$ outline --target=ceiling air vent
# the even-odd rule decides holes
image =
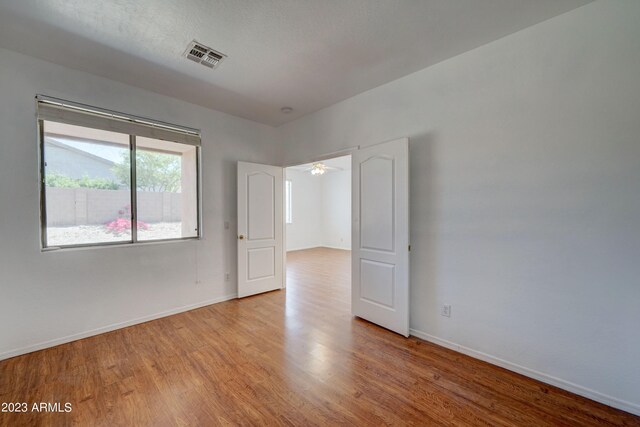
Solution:
[[[209,68],[216,68],[221,61],[227,56],[194,40],[188,46],[184,54],[185,57],[193,61],[201,64]]]

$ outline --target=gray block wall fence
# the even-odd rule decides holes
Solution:
[[[118,212],[130,205],[130,194],[128,190],[106,190],[79,188],[56,188],[48,187],[46,191],[47,221],[48,226],[55,227],[104,224],[124,215]],[[181,222],[181,193],[157,192],[138,192],[137,196],[138,212],[138,219],[147,223],[168,222]]]

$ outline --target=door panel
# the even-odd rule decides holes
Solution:
[[[376,303],[390,308],[394,308],[395,280],[395,265],[365,259],[361,259],[361,283],[362,283],[360,295],[361,299]]]
[[[248,175],[246,181],[246,185],[248,212],[248,221],[247,238],[249,241],[275,238],[275,189],[276,185],[275,181],[275,177],[264,172],[255,172]]]
[[[396,332],[405,336],[409,336],[409,201],[408,138],[364,148],[352,154],[352,202],[353,216],[352,239],[354,243],[352,251],[352,314]]]
[[[394,159],[384,156],[370,158],[361,163],[360,179],[361,221],[361,244],[363,248],[385,251],[394,251],[394,196],[393,181]]]
[[[242,162],[238,162],[238,296],[243,297],[282,288],[283,284],[283,206],[283,169],[278,167]]]
[[[275,276],[275,267],[276,259],[274,247],[263,247],[265,248],[249,249],[248,252],[248,271],[247,276],[249,280],[268,278]]]

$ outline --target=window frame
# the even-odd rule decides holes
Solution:
[[[53,120],[45,120],[37,117],[38,152],[39,166],[40,200],[40,244],[42,252],[72,249],[83,249],[107,247],[148,245],[158,243],[181,242],[196,240],[201,240],[203,235],[202,224],[201,175],[201,145],[191,145],[195,148],[196,186],[196,222],[197,232],[195,236],[175,238],[156,239],[139,241],[137,234],[137,198],[136,161],[136,134],[129,134],[130,172],[131,183],[130,187],[131,213],[131,239],[113,242],[103,242],[63,245],[49,246],[47,240],[47,221],[45,153],[45,138],[44,121],[57,122]],[[91,130],[88,126],[82,126]],[[179,144],[180,142],[170,141]],[[154,122],[149,120],[150,124]]]

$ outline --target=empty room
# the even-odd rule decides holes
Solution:
[[[193,1],[0,0],[0,426],[433,425],[464,426],[640,426],[640,0],[283,0]]]

